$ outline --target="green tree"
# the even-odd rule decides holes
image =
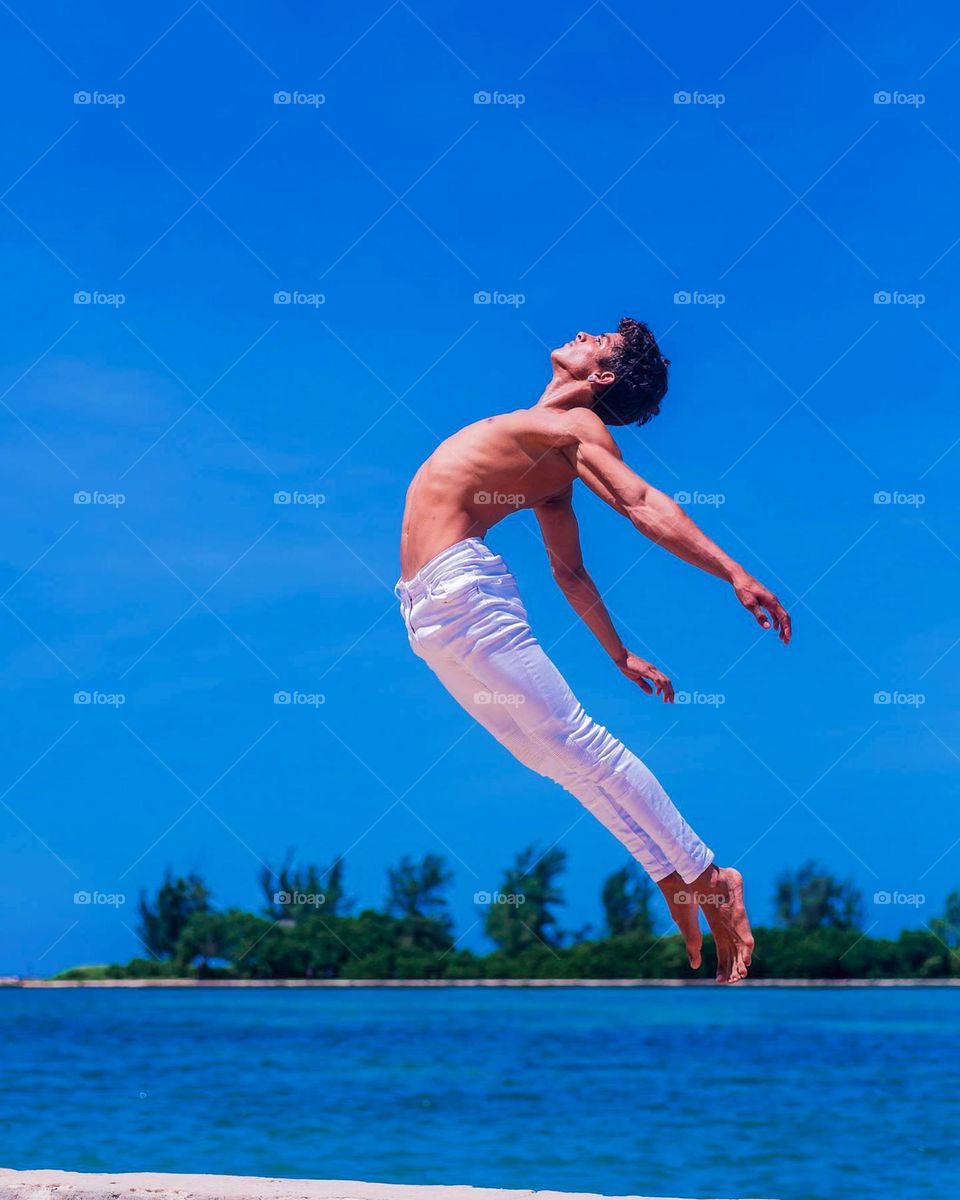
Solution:
[[[446,897],[442,894],[452,881],[453,876],[441,856],[428,852],[418,863],[408,856],[404,856],[397,866],[388,869],[387,913],[402,919],[413,919],[430,920],[445,928],[451,924]]]
[[[490,898],[490,907],[485,919],[485,932],[504,953],[513,956],[538,946],[557,947],[561,938],[554,909],[564,902],[557,881],[566,864],[566,853],[557,847],[539,855],[535,846],[529,846],[516,855],[514,863],[505,873],[501,889]]]
[[[778,924],[784,927],[806,931],[821,929],[854,930],[861,928],[863,923],[863,895],[850,880],[841,881],[812,860],[794,870],[785,872],[776,881],[774,901]]]
[[[203,911],[195,913],[182,931],[174,952],[174,963],[179,973],[186,974],[192,966],[200,976],[208,972],[212,958],[228,961],[236,973],[243,976],[269,974],[256,970],[256,965],[261,959],[264,941],[275,928],[266,920],[239,909],[231,909],[224,912]]]
[[[931,922],[931,928],[937,936],[952,950],[960,947],[960,891],[955,890],[946,897],[944,914],[940,917],[934,918]]]
[[[147,900],[146,893],[142,893],[139,905],[139,936],[151,952],[158,957],[169,956],[173,954],[181,934],[192,917],[198,913],[205,913],[211,911],[210,898],[211,894],[199,876],[192,874],[174,879],[169,868],[152,904]]]
[[[296,921],[312,915],[322,914],[329,918],[346,915],[353,904],[346,894],[343,882],[344,870],[344,856],[338,855],[326,869],[311,864],[295,869],[293,851],[289,851],[278,871],[266,865],[260,873],[260,885],[266,902],[264,913],[274,920],[286,919]]]
[[[649,937],[656,931],[652,905],[655,888],[649,876],[635,862],[631,862],[609,876],[603,886],[601,895],[608,933],[613,936],[634,932]]]

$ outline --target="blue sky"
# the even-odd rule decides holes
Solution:
[[[746,874],[756,920],[769,919],[773,879],[811,856],[863,887],[873,933],[930,920],[960,880],[958,634],[958,223],[958,12],[944,3],[898,4],[666,6],[417,3],[216,7],[200,1],[135,9],[114,3],[1,12],[6,53],[1,234],[5,263],[2,387],[5,532],[1,588],[6,742],[0,810],[4,887],[0,972],[43,972],[136,954],[134,900],[169,867],[202,873],[220,904],[258,904],[256,873],[294,847],[305,862],[348,851],[348,886],[362,904],[381,901],[386,864],[431,850],[447,854],[456,873],[452,906],[466,945],[481,946],[473,892],[492,889],[519,847],[558,842],[569,852],[567,928],[598,920],[600,880],[624,861],[622,847],[552,783],[528,775],[460,711],[408,649],[393,601],[400,510],[408,478],[441,438],[478,416],[534,403],[548,376],[548,347],[632,313],[651,322],[675,365],[661,418],[621,438],[627,460],[665,492],[691,494],[694,518],[780,595],[796,619],[792,647],[761,637],[724,586],[654,549],[590,494],[578,500],[588,563],[631,647],[660,663],[697,702],[669,709],[646,700],[613,669],[550,583],[531,519],[517,517],[489,536],[518,576],[535,629],[590,711],[647,759],[695,827]],[[125,906],[75,904],[75,891],[125,894]],[[323,705],[275,705],[275,691],[323,694]],[[923,894],[923,904],[873,904],[874,891]],[[323,497],[323,503],[275,504],[276,491]],[[523,300],[477,305],[478,291]],[[124,702],[75,704],[77,691]]]

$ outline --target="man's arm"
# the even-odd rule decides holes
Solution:
[[[583,563],[578,524],[572,505],[572,484],[567,489],[533,509],[539,523],[554,578],[574,610],[592,632],[623,673],[636,682],[649,695],[655,690],[668,704],[673,702],[673,688],[669,679],[648,661],[632,654],[624,647],[597,588]]]
[[[644,480],[625,464],[616,443],[601,420],[589,411],[569,413],[571,441],[564,450],[581,479],[598,495],[629,520],[644,535],[682,559],[732,584],[739,602],[752,613],[763,629],[774,627],[785,644],[791,637],[791,620],[775,595],[753,578],[702,531],[674,501]]]

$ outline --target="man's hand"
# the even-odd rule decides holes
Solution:
[[[744,573],[733,579],[732,583],[738,600],[752,614],[763,629],[774,628],[785,645],[791,641],[792,630],[790,617],[775,595],[751,576]]]
[[[674,703],[674,690],[670,679],[648,661],[625,650],[623,657],[617,661],[617,666],[624,675],[638,684],[645,693],[652,694],[655,690],[665,703]]]

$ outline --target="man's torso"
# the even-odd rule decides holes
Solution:
[[[467,537],[481,537],[504,517],[520,509],[533,508],[567,488],[576,476],[576,468],[565,452],[573,443],[566,414],[540,409],[526,409],[486,419],[466,427],[443,442],[417,472],[407,492],[401,535],[401,573],[407,580],[441,551]]]

